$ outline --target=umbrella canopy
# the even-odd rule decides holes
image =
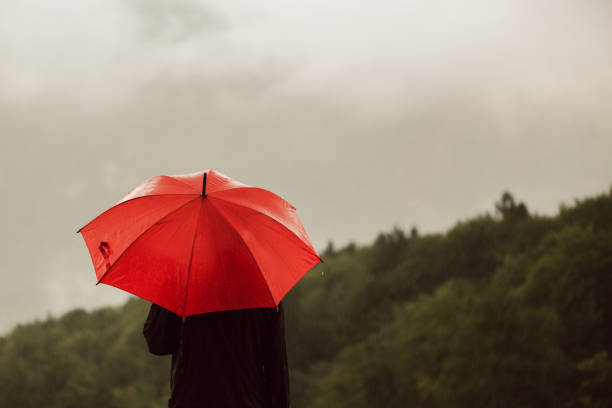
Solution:
[[[321,261],[313,247],[296,213],[295,208],[280,197],[264,189],[247,186],[213,170],[184,175],[154,177],[143,182],[114,206],[101,214],[79,230],[85,241],[94,266],[98,282],[114,286],[155,303],[182,316],[225,310],[276,306],[290,289],[315,265]]]

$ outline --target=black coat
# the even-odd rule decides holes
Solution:
[[[282,307],[236,310],[201,314],[182,319],[177,315],[153,303],[143,330],[150,352],[157,355],[172,354],[170,408],[285,408],[289,406],[289,383],[284,331],[284,316]]]

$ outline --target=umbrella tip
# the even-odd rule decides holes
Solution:
[[[202,193],[201,194],[202,197],[206,197],[207,196],[206,192],[206,188],[207,172],[204,172],[203,177]]]

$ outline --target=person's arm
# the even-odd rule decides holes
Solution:
[[[156,355],[164,355],[171,354],[177,349],[181,322],[181,318],[177,315],[156,304],[152,303],[150,310],[143,329],[143,334],[145,338],[150,352]]]
[[[285,408],[289,407],[290,398],[289,395],[289,382],[288,365],[285,338],[285,330],[284,313],[280,303],[278,309],[274,309],[274,315],[269,346],[264,357],[264,375],[266,380],[268,399],[271,408]]]

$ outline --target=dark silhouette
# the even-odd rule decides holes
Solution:
[[[500,201],[495,204],[496,213],[501,216],[503,220],[521,220],[527,218],[529,215],[528,209],[524,203],[516,203],[513,196],[510,192],[506,191],[502,194]]]
[[[157,355],[172,354],[170,408],[210,407],[215,408],[284,408],[289,406],[289,384],[285,340],[284,315],[282,307],[236,310],[207,313],[183,318],[155,304],[152,304],[143,330],[150,352]]]

